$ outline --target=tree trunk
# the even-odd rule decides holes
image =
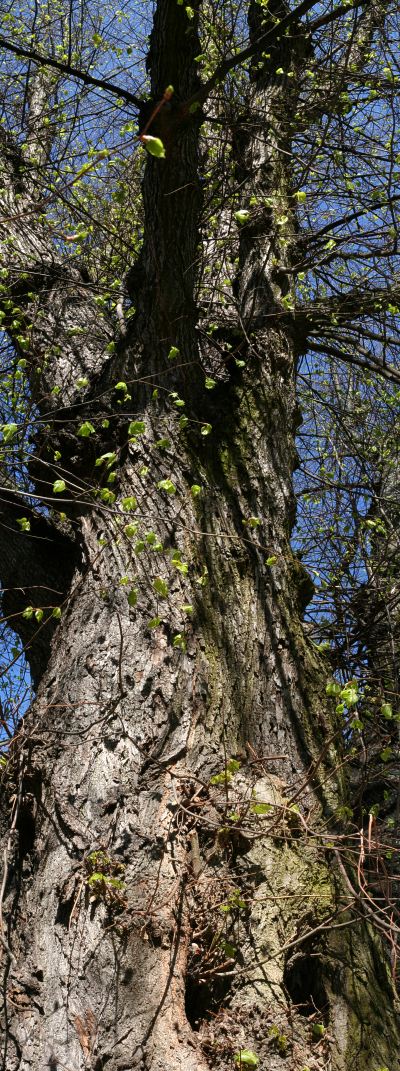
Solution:
[[[289,205],[289,176],[283,172],[279,115],[290,90],[278,90],[269,72],[251,77],[236,152],[243,204],[255,197],[258,205],[237,234],[239,265],[224,342],[237,347],[212,389],[206,389],[212,346],[197,330],[195,267],[199,249],[201,200],[198,177],[199,116],[183,104],[198,88],[194,58],[199,51],[196,10],[187,36],[187,14],[174,0],[158,0],[150,51],[153,102],[173,82],[176,94],[150,129],[166,146],[166,160],[149,159],[144,180],[145,236],[139,267],[129,277],[137,310],[133,326],[110,358],[111,325],[98,313],[90,285],[32,240],[19,248],[28,270],[33,256],[42,262],[43,279],[17,290],[22,313],[31,325],[32,387],[52,430],[43,430],[32,466],[37,488],[58,508],[52,480],[64,478],[68,533],[51,526],[54,562],[62,538],[61,599],[48,596],[43,624],[23,618],[39,688],[4,775],[10,811],[3,815],[5,858],[3,917],[3,1071],[103,1071],[191,1071],[249,1065],[257,1057],[262,1068],[392,1071],[400,1067],[394,990],[381,939],[345,872],[336,844],[345,845],[339,817],[345,800],[339,728],[325,698],[326,669],[302,632],[301,615],[305,577],[292,552],[296,344],[284,271],[295,223],[290,207],[285,235],[264,199],[279,188],[281,208]],[[49,647],[39,643],[53,606],[62,603],[62,618]],[[45,559],[37,557],[24,586],[46,583]],[[115,480],[107,497],[107,459],[97,467],[95,459],[116,451]],[[40,519],[32,514],[31,532],[23,535],[31,550]],[[91,380],[83,402],[75,383],[82,374]],[[75,437],[82,420],[91,422],[96,433]],[[16,528],[12,497],[2,516]],[[8,538],[7,575],[12,576],[13,556]],[[81,329],[79,345],[71,339],[71,325]],[[53,344],[62,331],[62,359]]]

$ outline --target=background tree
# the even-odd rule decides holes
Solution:
[[[348,674],[326,686],[332,670],[301,624],[312,585],[289,543],[294,520],[295,430],[300,421],[295,369],[319,383],[320,370],[350,364],[385,382],[397,380],[397,28],[395,7],[371,3],[216,5],[158,0],[151,25],[133,5],[115,12],[96,5],[22,6],[3,16],[4,107],[1,131],[1,311],[5,342],[1,553],[4,616],[23,640],[37,695],[15,735],[3,773],[3,875],[0,893],[3,965],[3,1068],[189,1069],[241,1066],[348,1069],[374,1071],[400,1067],[394,960],[398,929],[390,904],[362,893],[365,844],[349,822],[352,799],[346,742],[359,692]],[[384,499],[393,499],[391,477],[381,455],[380,490],[371,501],[375,537]],[[312,443],[329,425],[311,426]],[[377,559],[376,538],[365,549]]]
[[[328,653],[338,681],[356,680],[360,694],[345,731],[352,799],[348,817],[354,824],[354,835],[366,823],[375,843],[363,874],[372,896],[391,905],[392,917],[397,918],[398,886],[399,788],[398,782],[399,696],[398,671],[399,651],[399,623],[398,452],[398,389],[377,381],[371,393],[371,378],[363,372],[335,367],[319,391],[304,392],[305,420],[299,436],[303,465],[299,478],[298,534],[304,556],[316,579],[315,595],[307,612],[309,635]]]

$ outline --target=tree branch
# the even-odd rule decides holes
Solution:
[[[380,311],[386,311],[389,305],[400,306],[400,278],[395,276],[392,286],[360,289],[355,289],[333,297],[326,298],[321,305],[317,302],[308,304],[298,311],[299,323],[302,319],[308,334],[318,331],[325,327],[332,327],[332,321],[337,326]]]
[[[358,25],[354,27],[354,35],[348,46],[347,55],[344,62],[337,64],[329,74],[329,81],[319,83],[318,88],[319,92],[317,100],[314,85],[310,101],[305,101],[305,107],[308,121],[316,119],[322,115],[334,113],[340,100],[340,95],[346,82],[354,80],[360,72],[364,74],[366,56],[371,45],[374,32],[383,23],[388,0],[367,0],[367,5],[360,18]],[[336,18],[346,10],[344,4],[342,10],[338,8],[329,15],[322,16],[309,24],[308,31],[312,33],[331,22],[336,11]]]
[[[36,401],[41,400],[41,409],[47,411],[55,406],[66,406],[76,399],[76,381],[79,376],[90,380],[101,371],[108,359],[107,346],[114,338],[114,329],[105,311],[98,306],[94,289],[84,280],[80,270],[71,262],[63,261],[53,243],[51,234],[37,209],[38,192],[36,172],[26,165],[21,151],[7,135],[0,136],[0,173],[2,180],[0,195],[0,261],[3,271],[0,289],[0,309],[3,313],[2,325],[8,332],[17,350],[26,358]],[[41,369],[39,378],[35,371]]]
[[[134,94],[120,86],[116,86],[113,82],[92,76],[67,62],[63,62],[52,57],[44,55],[37,50],[32,48],[25,48],[12,42],[0,35],[0,47],[15,55],[35,62],[41,66],[46,67],[50,67],[62,73],[77,79],[85,85],[91,86],[105,90],[113,95],[117,96],[138,108],[142,107],[143,101]]]
[[[310,23],[309,22],[308,28],[309,32],[314,32],[318,29],[329,24],[348,12],[350,10],[360,5],[353,3],[341,4],[331,12],[317,18]],[[374,3],[374,0],[367,0],[368,3],[367,16],[370,8],[378,9],[378,5]],[[380,5],[380,9],[382,12],[382,5]]]
[[[315,6],[317,0],[305,0],[291,11],[271,29],[269,29],[248,46],[219,64],[213,74],[197,93],[193,95],[188,102],[189,106],[196,102],[204,103],[215,86],[224,79],[229,72],[252,58],[254,54],[272,46],[290,26],[297,24],[299,19]],[[340,5],[339,9],[334,9],[332,16],[338,11],[337,17],[342,14],[358,7],[362,7],[371,2],[371,0],[356,0],[345,5]],[[302,30],[304,34],[308,34],[308,28],[306,24]]]
[[[330,340],[316,342],[312,339],[310,343],[310,347],[313,352],[324,354],[347,364],[355,365],[370,373],[377,374],[377,373],[390,382],[400,383],[400,371],[396,369],[393,365],[383,365],[383,362],[375,361],[365,350],[365,356],[355,353],[353,348],[351,352],[344,351],[339,345],[335,346]]]

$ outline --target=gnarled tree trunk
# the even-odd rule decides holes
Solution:
[[[4,587],[11,587],[17,552],[19,594],[11,598],[10,615],[28,605],[47,607],[43,620],[17,617],[37,681],[37,696],[21,727],[3,782],[9,809],[3,813],[5,860],[3,899],[3,1068],[9,1071],[194,1070],[260,1061],[261,1068],[368,1070],[399,1068],[396,1007],[385,952],[335,852],[344,789],[338,729],[326,702],[324,667],[303,633],[301,617],[304,576],[292,553],[296,341],[285,274],[295,222],[289,207],[285,235],[265,199],[279,188],[282,205],[290,203],[279,117],[291,98],[286,83],[278,90],[273,74],[278,57],[248,81],[246,106],[236,137],[242,203],[258,202],[237,232],[238,258],[231,314],[224,318],[225,373],[207,390],[204,373],[212,372],[212,346],[197,329],[196,265],[200,244],[199,113],[185,105],[199,90],[194,59],[200,50],[196,25],[174,0],[158,0],[149,54],[154,103],[172,82],[176,92],[150,129],[166,146],[166,160],[148,159],[144,180],[145,236],[139,264],[129,277],[137,311],[133,326],[112,352],[113,328],[97,307],[91,283],[59,261],[29,209],[29,185],[22,191],[28,206],[23,239],[16,220],[15,175],[8,169],[8,232],[1,251],[30,339],[31,384],[45,425],[31,466],[38,492],[69,517],[58,524],[30,511],[31,529],[17,536],[18,496],[11,491],[3,505]],[[112,496],[94,497],[93,489],[107,488],[108,461],[116,474]],[[31,592],[37,585],[60,592],[40,600]],[[58,498],[50,489],[57,478],[67,485]],[[250,34],[261,32],[252,6]],[[96,431],[75,436],[86,420]],[[89,381],[86,394],[75,385],[81,376]],[[61,604],[61,623],[49,615]]]

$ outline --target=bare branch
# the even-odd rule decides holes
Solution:
[[[385,365],[380,361],[374,360],[371,354],[366,351],[363,356],[354,352],[354,348],[350,351],[346,350],[338,345],[334,345],[329,339],[323,339],[319,342],[311,341],[311,347],[313,352],[324,354],[351,366],[356,366],[361,368],[369,373],[378,374],[389,382],[400,383],[400,371],[392,365]]]
[[[0,39],[0,47],[18,56],[35,62],[41,66],[50,67],[60,72],[77,79],[86,85],[92,86],[106,91],[132,104],[138,108],[143,104],[142,100],[128,90],[118,86],[106,79],[97,78],[68,63],[57,60],[53,57],[44,55],[37,50],[32,48],[25,48],[12,42],[1,36]]]
[[[392,286],[360,289],[355,289],[334,297],[325,298],[321,303],[316,302],[308,304],[299,314],[299,324],[302,316],[308,334],[329,326],[334,322],[336,326],[382,311],[386,311],[390,305],[397,306],[400,302],[400,279],[395,277]]]
[[[315,6],[316,0],[304,0],[301,4],[264,33],[248,46],[219,64],[213,74],[197,93],[189,100],[189,105],[198,101],[204,102],[216,85],[224,79],[228,73],[243,64],[255,54],[269,47],[280,38],[283,32],[293,25],[297,25],[299,19],[305,15]],[[357,0],[346,5],[342,5],[332,13],[332,18],[354,9],[365,6],[371,0]],[[306,24],[303,29],[304,34],[309,33]]]

